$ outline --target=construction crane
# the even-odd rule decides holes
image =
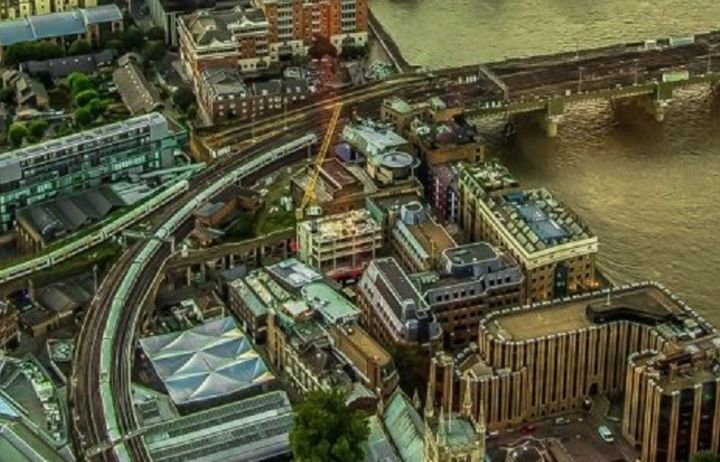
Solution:
[[[335,105],[326,133],[321,146],[316,158],[308,179],[304,194],[300,204],[296,209],[296,218],[299,220],[303,219],[306,209],[311,205],[317,205],[316,188],[321,169],[332,142],[334,134],[342,109],[342,102]]]

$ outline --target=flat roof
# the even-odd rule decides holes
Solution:
[[[316,310],[321,314],[328,324],[332,325],[359,317],[360,311],[357,307],[327,284],[322,282],[306,284],[301,290],[303,297],[312,308]]]
[[[295,258],[290,258],[265,268],[271,274],[280,279],[287,284],[294,288],[299,288],[309,283],[319,281],[323,279],[322,275],[315,271],[307,265]]]
[[[439,255],[443,252],[456,246],[456,243],[445,229],[445,228],[438,224],[430,221],[426,221],[415,225],[407,226],[411,233],[429,255]]]
[[[309,232],[315,227],[314,238],[322,242],[327,241],[355,236],[380,232],[381,228],[366,209],[356,209],[344,213],[336,214],[302,222],[298,225],[304,228]]]
[[[588,316],[588,306],[593,306],[595,312],[609,311],[622,307],[627,307],[642,315],[653,316],[660,318],[684,313],[684,305],[657,285],[647,284],[614,290],[610,294],[611,307],[604,308],[608,296],[606,290],[567,299],[551,301],[536,307],[524,307],[520,309],[507,310],[489,315],[480,323],[486,325],[491,333],[510,341],[528,340],[556,334],[565,333],[594,326],[599,324]]]
[[[444,252],[447,258],[455,265],[466,265],[478,262],[490,260],[494,259],[498,257],[498,253],[493,246],[486,242],[477,242],[446,249]]]
[[[363,329],[355,324],[350,326],[340,327],[344,332],[349,341],[358,347],[362,351],[369,356],[374,358],[382,365],[389,364],[392,360],[392,358],[388,352],[378,344],[376,340]]]

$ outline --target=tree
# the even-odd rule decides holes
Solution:
[[[14,93],[13,89],[8,87],[3,87],[5,88],[0,89],[0,102],[6,103],[10,103],[12,102],[14,97]]]
[[[337,50],[335,47],[327,37],[319,36],[315,38],[314,43],[310,47],[308,53],[312,58],[317,59],[322,59],[325,55],[329,55],[333,57],[337,57]]]
[[[124,51],[124,45],[121,39],[110,39],[105,42],[104,46],[105,48],[114,49],[118,54],[122,54]]]
[[[18,147],[22,145],[23,140],[28,136],[28,130],[25,124],[21,122],[14,122],[10,127],[8,131],[8,137],[10,142],[14,147]]]
[[[81,107],[74,112],[74,116],[76,123],[82,127],[86,127],[90,125],[94,119],[90,109],[83,107]]]
[[[134,50],[136,51],[141,49],[145,41],[145,36],[142,30],[134,26],[132,26],[127,28],[123,34],[122,40],[124,45],[127,50]]]
[[[355,60],[363,58],[367,56],[368,52],[367,46],[349,45],[344,45],[340,54],[340,58],[344,60]]]
[[[84,107],[88,105],[92,101],[100,97],[97,91],[93,89],[88,89],[76,94],[74,101],[76,107]]]
[[[87,41],[80,39],[76,39],[70,46],[67,53],[71,56],[84,54],[91,53],[92,49],[91,45]]]
[[[34,119],[29,125],[29,133],[32,138],[36,140],[40,140],[44,135],[48,127],[48,122],[44,119]]]
[[[72,72],[68,77],[68,85],[70,89],[72,95],[76,95],[84,91],[92,89],[92,83],[88,77],[84,74],[79,72]]]
[[[89,108],[93,116],[96,118],[106,113],[108,108],[108,101],[98,98],[92,100],[89,104]]]
[[[149,62],[158,62],[162,60],[165,55],[166,51],[166,47],[163,41],[150,41],[143,47],[142,54],[144,59]]]
[[[712,452],[702,452],[695,455],[691,460],[693,462],[720,462],[720,455],[713,454]]]
[[[172,100],[176,107],[183,112],[187,112],[192,106],[196,104],[195,96],[193,92],[189,87],[185,86],[179,86],[174,92],[172,96]]]
[[[42,42],[33,43],[33,49],[34,47],[33,55],[34,55],[32,59],[41,60],[58,58],[64,56],[64,52],[62,48],[54,42],[48,41],[40,41]]]
[[[153,26],[146,30],[145,34],[148,40],[157,41],[165,41],[165,32],[162,28],[157,26]]]
[[[366,415],[362,411],[352,410],[345,405],[345,395],[338,390],[309,392],[301,403],[296,406],[294,426],[290,436],[290,446],[296,460],[304,462],[358,462],[364,460],[364,452],[362,446],[369,436],[369,429]]]

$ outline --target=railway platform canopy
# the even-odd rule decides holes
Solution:
[[[253,348],[249,339],[238,327],[231,316],[215,319],[187,330],[140,339],[142,353],[147,360],[158,385],[166,391],[176,406],[181,408],[202,406],[212,404],[241,395],[253,394],[265,388],[275,381],[275,377],[271,374],[263,360]]]

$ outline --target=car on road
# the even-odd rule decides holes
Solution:
[[[565,417],[557,417],[556,419],[555,417],[554,423],[557,425],[565,425],[571,423],[571,421],[569,418]]]
[[[612,431],[607,426],[603,425],[598,427],[598,433],[601,438],[607,443],[613,443],[614,441],[614,436]]]
[[[536,425],[531,424],[527,424],[520,429],[520,433],[523,435],[529,435],[533,433],[536,429]]]

